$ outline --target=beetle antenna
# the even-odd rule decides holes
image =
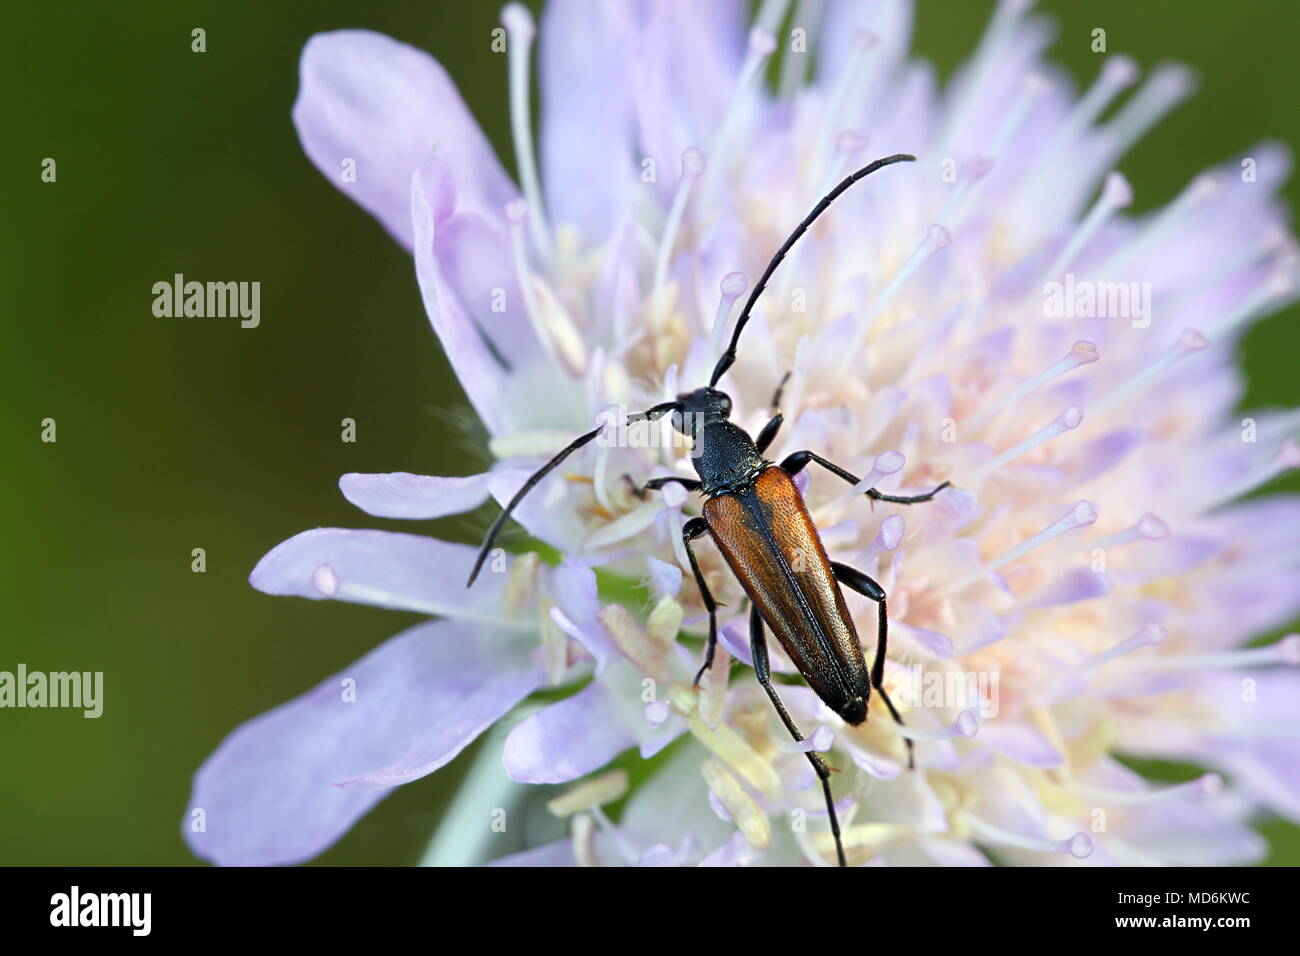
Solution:
[[[596,428],[578,437],[527,479],[492,524],[478,553],[466,584],[467,589],[473,585],[500,531],[514,510],[527,494],[571,454],[591,442],[606,427],[603,423]],[[679,401],[670,401],[654,406],[646,411],[628,416],[628,422],[657,419],[668,412],[682,408]]]
[[[758,282],[754,287],[739,318],[728,348],[719,359],[713,371],[709,384],[713,388],[735,361],[738,341],[756,302],[777,267],[794,245],[832,202],[859,180],[886,166],[905,161],[915,161],[915,156],[908,154],[895,154],[875,161],[849,175],[823,197],[805,219],[799,224],[772,258]]]

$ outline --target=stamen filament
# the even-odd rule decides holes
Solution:
[[[963,818],[975,835],[987,842],[1034,851],[1056,853],[1067,855],[1080,859],[1090,856],[1094,849],[1093,841],[1085,832],[1079,832],[1065,840],[1057,841],[1026,836],[1008,831],[980,819],[967,812],[963,814]]]
[[[1106,548],[1122,545],[1139,539],[1156,540],[1166,538],[1169,533],[1168,525],[1156,515],[1147,512],[1130,528],[1104,537],[1081,543],[1079,550],[1088,551],[1098,548]]]
[[[1207,773],[1193,780],[1157,789],[1129,791],[1090,787],[1077,784],[1071,789],[1081,797],[1103,803],[1118,805],[1137,805],[1163,802],[1171,799],[1188,797],[1203,799],[1213,798],[1223,791],[1223,778],[1215,773]]]
[[[897,451],[886,451],[877,456],[870,471],[847,491],[818,511],[827,511],[845,507],[863,495],[883,478],[901,471],[906,461],[905,457]]]
[[[695,183],[703,173],[705,168],[704,157],[698,149],[691,147],[684,151],[681,158],[681,173],[678,185],[671,204],[657,252],[653,286],[652,301],[657,309],[663,307],[662,297],[672,253],[688,199]]]
[[[531,13],[520,3],[511,2],[502,10],[501,21],[507,32],[507,48],[509,83],[509,106],[513,142],[524,196],[532,213],[529,219],[530,231],[538,252],[548,258],[551,254],[551,244],[539,181],[531,128],[530,89],[530,49],[536,32]]]
[[[747,278],[745,273],[737,271],[726,274],[720,282],[720,299],[715,315],[710,336],[710,356],[720,356],[723,350],[730,323],[730,315],[735,303],[747,289]]]
[[[1183,332],[1176,343],[1163,354],[1125,382],[1116,387],[1096,401],[1091,408],[1095,414],[1108,409],[1121,400],[1160,377],[1176,364],[1189,355],[1207,347],[1209,343],[1206,337],[1194,329],[1190,329]]]
[[[1098,360],[1099,356],[1095,343],[1083,340],[1074,343],[1069,353],[1045,370],[1017,385],[972,420],[972,427],[986,423],[1001,411],[1044,385],[1074,369]]]
[[[1076,666],[1076,670],[1090,670],[1144,647],[1155,646],[1163,642],[1167,635],[1167,629],[1155,622],[1148,622],[1139,631],[1107,650],[1090,656]]]
[[[975,472],[972,481],[977,482],[1011,461],[1027,453],[1066,431],[1076,429],[1081,422],[1083,415],[1079,407],[1071,406],[1059,415],[1050,423],[1030,436],[995,457]]]
[[[1161,670],[1213,669],[1248,667],[1276,663],[1291,665],[1300,665],[1300,634],[1290,634],[1267,646],[1212,654],[1165,656],[1154,657],[1140,661],[1144,667]]]
[[[1064,516],[1015,547],[970,573],[933,592],[934,597],[948,596],[959,592],[971,584],[983,579],[990,573],[1022,557],[1030,551],[1068,531],[1093,524],[1097,519],[1097,510],[1087,499],[1080,501]]]
[[[1039,286],[1062,276],[1078,255],[1116,211],[1130,205],[1133,197],[1132,188],[1123,175],[1113,171],[1108,176],[1097,201],[1044,274]]]
[[[1138,91],[1116,114],[1105,129],[1115,143],[1112,155],[1117,157],[1127,152],[1128,148],[1167,113],[1190,94],[1194,86],[1193,73],[1187,68],[1177,64],[1166,64],[1155,69]]]
[[[978,732],[981,723],[975,709],[967,709],[960,712],[953,723],[945,727],[931,730],[891,723],[886,724],[893,732],[907,739],[925,741],[951,740],[959,737],[974,738]]]
[[[861,349],[875,321],[907,279],[934,253],[947,247],[951,241],[950,233],[945,227],[936,223],[930,225],[925,236],[914,252],[883,289],[864,319],[857,326],[853,338],[845,350],[839,377],[847,377],[858,353]]]

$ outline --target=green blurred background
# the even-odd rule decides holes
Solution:
[[[482,462],[463,426],[468,408],[425,318],[408,256],[364,213],[323,179],[303,156],[290,120],[300,49],[314,32],[345,27],[373,28],[430,51],[447,67],[509,168],[513,167],[507,128],[505,60],[488,49],[497,5],[441,2],[180,3],[150,0],[128,4],[28,4],[7,8],[3,44],[7,128],[3,175],[3,467],[4,546],[0,551],[0,669],[104,670],[106,710],[98,721],[60,710],[0,711],[0,864],[194,864],[179,832],[193,771],[236,724],[302,692],[414,621],[415,616],[337,603],[272,598],[251,590],[246,575],[267,549],[300,530],[318,526],[413,528],[366,517],[345,502],[335,484],[343,471],[469,474]],[[1129,52],[1145,66],[1173,57],[1197,69],[1203,88],[1123,159],[1141,211],[1169,200],[1198,171],[1266,137],[1300,143],[1295,14],[1289,1],[1041,2],[1062,28],[1052,55],[1085,85],[1098,69],[1089,31],[1105,27],[1111,52]],[[470,755],[436,774],[399,790],[317,862],[391,864],[416,862]],[[236,321],[157,320],[150,286],[178,272],[201,278],[261,281],[262,327],[243,331]],[[1296,307],[1254,329],[1244,346],[1251,387],[1245,405],[1295,403]],[[915,49],[947,74],[973,48],[993,3],[922,0]],[[1300,862],[1296,828],[1275,821],[1273,862]],[[420,530],[463,540],[476,538],[480,517],[421,524]],[[39,441],[40,421],[57,419],[58,444]],[[191,573],[191,548],[206,548],[208,573]],[[339,441],[344,416],[358,421],[358,442]],[[207,53],[190,52],[190,30],[207,30]],[[45,156],[57,159],[57,184],[38,178]],[[1300,184],[1292,179],[1285,196],[1294,207]],[[1300,490],[1294,476],[1273,486]]]

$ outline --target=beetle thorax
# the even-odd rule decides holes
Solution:
[[[701,479],[703,492],[710,495],[741,490],[750,485],[767,464],[757,450],[749,434],[739,427],[727,421],[718,420],[705,424],[695,439],[692,462]]]

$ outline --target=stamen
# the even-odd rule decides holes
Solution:
[[[568,663],[568,635],[561,621],[571,627],[572,623],[548,598],[539,603],[539,623],[540,641],[547,686],[556,687],[562,683]]]
[[[1052,188],[1053,179],[1060,174],[1059,161],[1063,153],[1076,146],[1079,140],[1120,92],[1135,82],[1139,74],[1138,67],[1130,57],[1115,54],[1106,59],[1095,81],[1058,129],[1045,149],[1032,175],[1031,183],[1022,193],[1024,203],[1032,203],[1046,189]]]
[[[953,594],[982,579],[995,570],[1018,559],[1034,549],[1068,531],[1093,524],[1097,519],[1097,512],[1093,504],[1086,499],[1080,501],[1065,515],[1025,541],[974,571],[932,593],[936,598]]]
[[[1163,642],[1167,635],[1166,628],[1155,622],[1148,622],[1137,632],[1108,650],[1092,655],[1076,665],[1076,670],[1090,670],[1101,666],[1110,661],[1145,647],[1156,646]]]
[[[1221,776],[1212,772],[1187,782],[1151,790],[1126,791],[1075,785],[1072,790],[1085,799],[1116,805],[1136,805],[1156,803],[1178,798],[1209,799],[1222,794],[1224,783]]]
[[[662,297],[672,253],[688,199],[695,183],[705,171],[705,161],[703,155],[698,149],[692,147],[685,150],[681,157],[681,173],[678,185],[672,201],[658,248],[655,265],[652,301],[657,309],[663,307]]]
[[[1168,112],[1191,94],[1195,84],[1193,72],[1180,64],[1165,64],[1156,68],[1138,91],[1116,114],[1105,129],[1114,143],[1112,155],[1117,157],[1122,154]]]
[[[968,195],[977,188],[994,168],[996,162],[990,157],[981,155],[970,160],[955,189],[939,213],[938,220],[946,222],[954,222],[958,211],[964,207]]]
[[[1296,274],[1293,266],[1284,263],[1272,276],[1258,287],[1254,293],[1223,319],[1209,328],[1205,336],[1212,341],[1217,341],[1226,333],[1262,308],[1275,305],[1287,300],[1295,294],[1296,286]]]
[[[1117,546],[1141,539],[1156,540],[1166,538],[1170,532],[1168,525],[1156,515],[1147,513],[1140,517],[1136,523],[1129,528],[1105,537],[1082,543],[1080,547],[1080,551]]]
[[[713,323],[710,339],[710,355],[716,356],[721,355],[729,328],[730,315],[735,303],[747,288],[747,278],[745,273],[737,271],[726,274],[720,282],[720,298]]]
[[[763,850],[769,846],[771,839],[770,822],[758,803],[740,784],[732,774],[717,759],[707,758],[701,765],[701,772],[711,793],[715,795],[746,840],[754,849]]]
[[[1032,0],[1000,0],[977,46],[960,93],[960,104],[949,113],[947,125],[939,141],[950,145],[954,133],[981,92],[984,80],[990,69],[995,67],[1003,45],[1012,32],[1016,22],[1032,4]]]
[[[595,847],[596,824],[592,817],[586,814],[579,814],[572,817],[571,830],[571,838],[575,860],[579,866],[588,867],[596,867],[600,865],[600,860]]]
[[[550,458],[572,440],[572,432],[553,430],[527,430],[495,436],[489,440],[488,448],[494,459],[529,458]]]
[[[686,718],[691,733],[729,768],[734,771],[751,786],[766,797],[773,798],[780,794],[782,789],[781,779],[772,764],[758,753],[739,732],[725,722],[711,728],[699,715],[694,694],[681,685],[671,686],[669,693],[674,708]]]
[[[754,22],[755,27],[774,34],[784,21],[788,7],[789,0],[763,0]]]
[[[593,552],[637,535],[650,526],[662,509],[661,501],[649,500],[640,504],[635,508],[604,524],[586,538],[583,544],[584,551]]]
[[[874,778],[887,780],[897,778],[902,771],[902,764],[888,758],[882,757],[850,743],[848,750],[854,764]]]
[[[1294,468],[1300,468],[1300,446],[1296,445],[1294,438],[1287,438],[1278,449],[1278,453],[1267,463],[1224,492],[1218,493],[1209,506],[1216,507],[1241,497],[1246,493],[1267,484],[1284,471],[1290,471]]]
[[[568,817],[580,812],[587,812],[609,803],[615,802],[627,792],[629,783],[627,772],[620,769],[596,777],[578,784],[559,796],[552,798],[546,805],[549,812],[558,817]]]
[[[1017,100],[1004,120],[985,155],[994,161],[1000,157],[1025,120],[1038,99],[1048,88],[1048,83],[1044,77],[1036,73],[1031,73],[1023,83]]]
[[[663,684],[669,683],[673,676],[673,659],[670,655],[670,649],[646,633],[642,628],[620,604],[606,605],[598,612],[597,617],[605,631],[622,653],[641,668],[643,672]]]
[[[819,511],[827,511],[845,507],[877,485],[881,479],[901,471],[907,461],[900,452],[890,450],[882,453],[875,458],[871,470],[847,491]]]
[[[1034,851],[1054,853],[1071,856],[1077,859],[1083,859],[1091,855],[1094,849],[1094,845],[1090,837],[1084,832],[1078,832],[1066,840],[1056,841],[1017,834],[993,825],[967,812],[962,816],[976,836],[987,842]]]
[[[509,105],[512,134],[524,197],[533,212],[530,223],[533,240],[539,252],[549,258],[552,250],[539,182],[531,129],[529,56],[535,30],[531,13],[520,3],[511,2],[502,10],[501,21],[507,32],[507,43],[509,86]]]
[[[1083,365],[1097,361],[1099,357],[1095,344],[1085,340],[1079,340],[1074,343],[1069,353],[1043,371],[1014,387],[973,420],[972,427],[984,424],[1005,408],[1021,399],[1051,381]]]
[[[517,198],[506,205],[506,214],[510,229],[514,264],[517,280],[529,319],[539,340],[548,353],[574,375],[580,375],[585,371],[587,360],[586,351],[580,334],[565,310],[547,287],[533,276],[527,265],[522,222],[528,217],[528,204]]]
[[[1149,249],[1156,248],[1173,233],[1183,228],[1187,221],[1221,192],[1223,188],[1223,176],[1216,172],[1207,172],[1196,177],[1180,195],[1144,226],[1140,234],[1110,255],[1095,271],[1098,276],[1115,276]]]
[[[620,856],[626,864],[632,865],[638,862],[642,855],[636,843],[609,819],[601,807],[597,806],[588,811],[590,818],[585,814],[575,816],[574,821],[593,818],[601,831],[614,843]],[[591,845],[594,852],[594,837]]]
[[[821,198],[830,192],[838,182],[842,180],[850,159],[864,148],[869,141],[867,137],[847,130],[840,133],[836,141],[836,150],[833,161],[805,211],[805,218],[812,213]],[[782,271],[778,290],[773,298],[778,302],[789,302],[791,288],[799,275],[798,264],[804,250],[811,244],[806,239],[793,247],[788,254]]]
[[[1194,329],[1190,329],[1183,332],[1176,343],[1162,355],[1125,382],[1114,388],[1095,402],[1092,407],[1093,413],[1100,413],[1160,377],[1176,364],[1187,356],[1207,347],[1209,343],[1206,337]]]
[[[862,151],[870,141],[868,137],[851,130],[842,130],[836,138],[836,148],[832,164],[817,190],[815,199],[809,204],[806,214],[810,214],[822,196],[826,195],[843,178],[850,159]],[[800,243],[795,249],[803,248]]]
[[[953,230],[957,231],[965,222],[968,215],[975,207],[974,201],[987,179],[986,175],[1018,132],[1038,99],[1048,87],[1047,82],[1038,74],[1032,74],[1023,82],[1020,94],[1008,113],[989,147],[980,157],[981,168],[977,168],[978,176],[971,180],[968,190],[958,189],[948,204],[953,207],[948,219]]]
[[[1072,141],[1085,130],[1091,126],[1119,93],[1136,81],[1140,73],[1138,66],[1130,57],[1121,54],[1107,57],[1093,84],[1079,101],[1057,135],[1064,143]]]
[[[1254,236],[1224,257],[1211,268],[1199,273],[1192,285],[1180,290],[1184,296],[1193,297],[1206,289],[1215,289],[1245,268],[1265,260],[1273,260],[1279,267],[1271,281],[1279,299],[1295,292],[1294,263],[1300,260],[1300,248],[1282,225],[1274,224],[1258,235]],[[1288,273],[1288,262],[1291,266]]]
[[[807,736],[801,741],[796,741],[779,736],[776,745],[777,749],[785,753],[827,752],[833,748],[835,740],[835,733],[830,727],[820,724],[812,734]]]
[[[859,563],[864,563],[878,556],[883,552],[896,550],[901,541],[905,531],[905,521],[902,515],[893,514],[888,516],[881,522],[877,534],[873,540],[863,551]]]
[[[904,283],[932,254],[947,247],[951,241],[951,235],[944,226],[936,223],[930,225],[924,238],[913,253],[880,293],[866,316],[857,326],[853,338],[845,350],[840,370],[840,378],[848,377],[850,368],[877,318]]]
[[[1214,654],[1165,656],[1144,659],[1140,662],[1144,667],[1161,670],[1211,669],[1249,667],[1274,663],[1300,666],[1300,634],[1290,634],[1267,646]]]
[[[847,104],[860,82],[867,60],[869,51],[879,43],[879,38],[868,30],[858,29],[854,33],[849,57],[836,81],[823,117],[817,142],[820,144],[816,154],[819,158],[817,165],[821,166],[824,160],[831,152],[836,129],[841,126],[841,117]],[[859,97],[852,97],[857,104],[861,102]]]
[[[911,726],[906,726],[890,722],[885,725],[901,736],[912,740],[929,741],[947,740],[959,737],[973,738],[977,735],[980,725],[978,713],[973,709],[967,709],[960,712],[952,724],[942,728],[929,730]]]
[[[1040,285],[1063,276],[1066,270],[1097,232],[1117,210],[1130,206],[1133,196],[1132,188],[1123,175],[1113,171],[1107,177],[1099,198],[1048,269],[1044,273]]]
[[[1050,423],[1032,435],[998,455],[976,471],[971,481],[976,483],[1009,462],[1023,455],[1065,432],[1077,428],[1082,420],[1083,414],[1077,406],[1070,406]]]
[[[706,197],[711,197],[720,177],[725,176],[729,168],[730,148],[742,117],[748,106],[752,89],[762,74],[762,69],[767,59],[775,51],[776,43],[772,31],[756,25],[750,32],[747,54],[712,148],[713,157],[706,182]]]

